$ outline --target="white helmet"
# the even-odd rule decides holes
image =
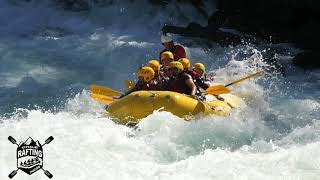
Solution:
[[[173,41],[172,37],[171,36],[167,34],[168,35],[162,35],[161,38],[161,42],[163,43],[167,43]]]

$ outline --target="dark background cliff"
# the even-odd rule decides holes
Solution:
[[[167,4],[173,1],[180,3],[188,3],[195,7],[204,17],[208,19],[208,25],[204,27],[196,23],[191,23],[185,27],[178,27],[173,24],[168,24],[163,27],[162,31],[165,33],[175,33],[184,36],[205,38],[219,43],[225,45],[241,43],[243,39],[240,35],[220,30],[224,28],[228,28],[236,30],[243,34],[253,35],[253,37],[264,39],[272,43],[291,43],[296,47],[304,50],[293,59],[293,64],[306,68],[320,68],[319,44],[320,40],[320,6],[319,0],[210,0],[215,3],[208,3],[204,0],[149,0],[149,2],[163,7],[164,12]],[[62,3],[66,9],[78,11],[90,9],[94,5],[110,5],[116,2],[112,0],[52,0]],[[207,9],[216,10],[212,15],[207,13]],[[206,4],[216,4],[211,7],[206,7]],[[135,0],[129,1],[135,4]]]
[[[243,33],[248,34],[271,41],[273,43],[291,43],[296,47],[305,50],[293,59],[293,64],[306,68],[319,68],[320,66],[319,44],[320,40],[320,8],[319,1],[315,0],[217,0],[217,11],[208,16],[208,25],[203,27],[195,23],[191,23],[186,27],[178,27],[170,25],[167,25],[163,27],[164,32],[170,32],[188,36],[206,38],[215,41],[228,44],[231,43],[236,44],[241,42],[241,37],[240,37],[231,33],[222,32],[219,28],[229,28],[237,30]],[[200,10],[204,9],[202,1],[189,1]]]

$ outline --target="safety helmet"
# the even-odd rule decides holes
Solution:
[[[175,68],[179,71],[177,72],[181,72],[184,71],[184,67],[183,67],[182,63],[181,63],[177,61],[172,61],[174,62],[170,62],[169,67],[169,69],[171,69]]]
[[[201,69],[203,72],[204,74],[205,72],[205,66],[201,63],[195,63],[193,66],[193,68]]]
[[[163,43],[167,43],[173,41],[172,37],[168,34],[166,35],[162,35],[161,38],[161,42]]]
[[[154,70],[150,67],[145,67],[147,66],[143,67],[140,69],[139,68],[138,75],[139,77],[143,77],[144,82],[148,82],[154,78],[155,74]]]
[[[162,52],[160,56],[160,62],[161,62],[165,59],[169,59],[170,61],[174,61],[174,57],[173,53],[169,51],[164,51],[166,52]]]
[[[177,61],[181,62],[182,66],[183,64],[184,70],[189,70],[190,68],[190,63],[189,59],[185,58],[181,58]]]
[[[159,61],[155,60],[150,60],[147,65],[147,66],[152,68],[155,72],[159,72],[160,70],[160,65]]]

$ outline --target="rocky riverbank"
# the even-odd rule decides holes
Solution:
[[[229,28],[236,30],[242,33],[269,40],[273,43],[291,43],[304,51],[297,55],[293,61],[295,65],[305,68],[320,68],[320,62],[318,53],[320,49],[318,45],[320,41],[320,6],[317,0],[306,0],[302,1],[296,0],[270,0],[266,1],[258,0],[217,0],[217,7],[218,10],[208,17],[208,25],[203,27],[199,24],[191,23],[186,27],[179,27],[172,25],[165,25],[162,30],[166,33],[166,32],[179,34],[185,36],[205,38],[211,40],[224,44],[237,44],[241,42],[241,38],[239,35],[227,32],[223,32],[222,29]]]

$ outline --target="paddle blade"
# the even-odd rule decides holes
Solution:
[[[218,86],[210,86],[207,90],[206,88],[205,93],[210,94],[216,95],[219,94],[225,94],[230,92],[229,89],[228,90],[225,86],[221,85],[216,85]]]
[[[16,140],[11,136],[9,136],[8,139],[11,143],[16,144],[17,144]]]
[[[10,179],[14,177],[17,173],[18,170],[15,170],[11,172],[8,176]]]
[[[53,176],[49,171],[45,170],[44,169],[44,174],[49,178],[51,179]]]
[[[130,90],[137,84],[129,80],[124,80],[125,86],[127,90]]]
[[[114,96],[121,95],[122,93],[118,91],[113,90],[113,89],[107,87],[96,85],[92,84],[94,85],[90,85],[90,91],[91,89],[92,93],[97,94],[99,94],[107,96]]]
[[[112,102],[115,100],[110,97],[99,94],[97,94],[91,93],[90,96],[95,100],[99,102],[102,102],[108,104],[112,103]]]
[[[53,136],[51,136],[48,138],[47,139],[45,142],[45,144],[49,144],[52,140],[54,140]]]

